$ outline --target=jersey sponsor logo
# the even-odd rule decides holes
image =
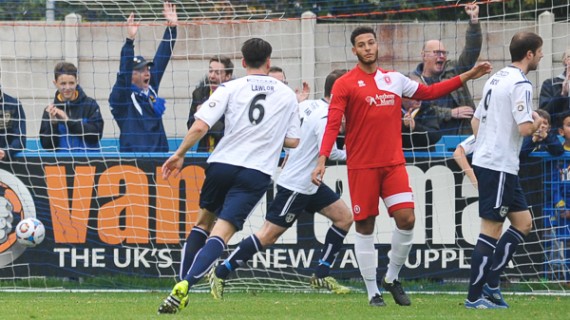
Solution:
[[[366,86],[364,81],[362,80],[358,80],[358,86],[361,87],[365,87]]]
[[[388,94],[384,93],[382,94],[378,94],[373,97],[369,96],[365,97],[366,102],[371,106],[381,107],[382,106],[391,106],[395,105],[395,94]]]

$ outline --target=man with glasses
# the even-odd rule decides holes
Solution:
[[[449,79],[470,69],[474,66],[480,54],[482,43],[482,37],[480,24],[478,22],[479,8],[477,4],[466,4],[465,11],[470,17],[469,27],[467,29],[465,42],[466,44],[458,60],[448,60],[448,52],[442,42],[438,40],[427,40],[422,49],[422,61],[410,75],[411,78],[421,83],[429,85]],[[434,109],[438,119],[440,130],[443,135],[466,135],[472,133],[470,122],[474,112],[475,105],[466,84],[449,94],[438,99],[429,101],[423,101],[422,104],[426,104]]]

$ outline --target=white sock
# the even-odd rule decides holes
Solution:
[[[377,273],[378,258],[376,252],[374,244],[374,235],[365,235],[358,233],[356,233],[354,248],[355,248],[355,255],[358,263],[359,269],[365,283],[369,300],[376,295],[380,293],[378,288],[376,275]]]
[[[399,273],[402,267],[405,263],[411,249],[412,245],[413,234],[413,230],[401,230],[396,227],[392,234],[391,249],[388,254],[389,260],[385,281],[388,283],[392,283],[393,281],[398,279]]]

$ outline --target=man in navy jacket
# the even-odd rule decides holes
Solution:
[[[77,151],[100,151],[100,140],[103,134],[104,121],[101,115],[100,108],[96,101],[92,98],[87,96],[78,84],[77,77],[78,70],[74,64],[67,62],[59,62],[54,69],[54,80],[53,82],[57,89],[54,98],[53,103],[47,106],[43,112],[40,130],[40,141],[43,148],[47,150],[62,151],[62,150]]]
[[[4,93],[0,86],[0,162],[9,161],[14,154],[24,149],[26,142],[26,120],[24,111],[20,102],[15,98]]]
[[[168,143],[162,119],[165,109],[165,100],[158,96],[159,86],[165,70],[170,60],[177,35],[177,19],[176,6],[165,1],[163,13],[168,23],[165,33],[152,62],[147,60],[143,56],[134,56],[134,40],[140,24],[134,22],[134,12],[130,15],[127,21],[128,38],[122,48],[121,53],[120,69],[116,81],[109,98],[111,111],[121,131],[120,136],[120,152],[168,152]]]

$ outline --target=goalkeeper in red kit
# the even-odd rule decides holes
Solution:
[[[325,163],[338,134],[343,115],[346,117],[346,143],[348,178],[352,208],[356,228],[355,252],[360,271],[366,286],[370,306],[385,306],[384,301],[377,284],[376,277],[378,260],[375,249],[374,234],[375,219],[379,212],[379,198],[383,199],[390,215],[395,220],[396,226],[392,236],[387,273],[382,279],[382,287],[391,293],[397,304],[407,306],[412,304],[398,280],[398,275],[408,256],[412,245],[413,231],[415,221],[413,197],[405,166],[405,160],[402,149],[401,126],[401,103],[403,97],[421,100],[432,100],[445,95],[461,87],[464,82],[480,77],[491,72],[491,65],[487,62],[480,63],[468,71],[451,79],[428,86],[416,82],[397,72],[384,70],[378,67],[378,43],[373,28],[360,26],[351,33],[352,52],[358,59],[357,66],[337,80],[333,88],[326,129],[324,135],[317,165],[312,174],[312,182],[319,185],[325,172]]]

